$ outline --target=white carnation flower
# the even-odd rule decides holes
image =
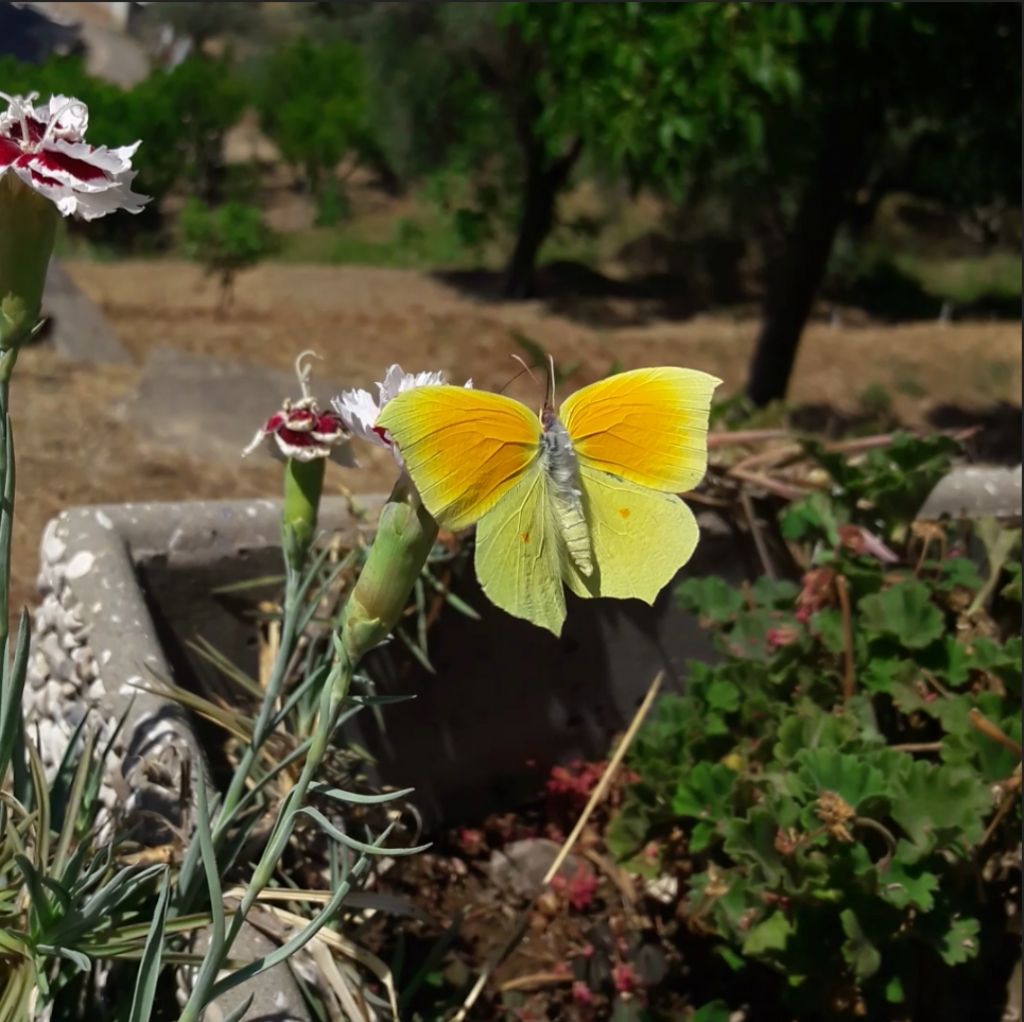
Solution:
[[[385,431],[376,426],[377,419],[387,403],[399,394],[417,387],[440,385],[446,382],[443,372],[423,372],[415,374],[404,372],[399,364],[394,364],[387,371],[383,381],[377,382],[378,398],[365,389],[347,390],[332,400],[332,405],[351,434],[375,445],[390,449],[399,465],[405,464]],[[468,380],[464,386],[472,388],[472,380]]]

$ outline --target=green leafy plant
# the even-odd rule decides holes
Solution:
[[[275,242],[273,233],[266,225],[259,209],[239,202],[228,202],[218,207],[206,207],[198,199],[189,199],[183,208],[180,223],[185,249],[188,254],[202,263],[211,276],[216,276],[220,287],[222,309],[229,305],[235,278],[240,270],[256,264],[273,250]]]
[[[989,523],[970,526],[911,521],[922,493],[947,466],[952,445],[943,438],[901,438],[852,464],[817,451],[834,488],[788,506],[779,517],[797,565],[795,579],[763,579],[739,590],[716,578],[688,580],[678,598],[715,632],[721,661],[690,664],[687,694],[666,698],[633,747],[630,766],[637,776],[606,836],[611,849],[636,872],[677,876],[690,930],[711,945],[722,972],[706,976],[707,1018],[717,1017],[712,1000],[738,1005],[727,984],[759,990],[756,1018],[961,1018],[968,1009],[995,1019],[1016,944],[1005,920],[1019,835],[1021,648],[1013,563],[1021,535]]]
[[[335,175],[336,166],[348,154],[358,155],[369,147],[371,135],[367,111],[362,56],[358,47],[345,40],[319,42],[303,37],[284,43],[270,55],[262,69],[262,79],[256,95],[261,123],[286,160],[300,168],[319,204],[319,222],[326,225],[334,224],[344,216],[346,205],[341,183]]]

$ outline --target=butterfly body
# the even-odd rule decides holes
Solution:
[[[579,468],[569,434],[549,405],[541,413],[540,420],[542,425],[541,450],[542,469],[548,479],[551,500],[559,532],[567,554],[583,574],[590,575],[593,570],[590,536],[583,507]]]
[[[707,418],[716,378],[691,370],[660,368],[621,373],[570,395],[557,412],[549,400],[539,417],[517,401],[498,395],[448,386],[424,387],[401,394],[387,404],[377,422],[398,446],[426,507],[442,526],[455,530],[477,522],[476,571],[485,593],[497,606],[559,634],[565,615],[564,585],[581,597],[638,598],[650,603],[692,553],[699,533],[693,515],[676,494],[695,486],[705,471]]]

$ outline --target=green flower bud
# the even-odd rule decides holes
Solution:
[[[53,203],[26,185],[14,173],[0,175],[0,349],[10,349],[25,339],[31,332],[39,318],[47,269],[54,243],[59,213]]]

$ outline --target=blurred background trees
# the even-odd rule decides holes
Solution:
[[[886,316],[933,315],[959,307],[1018,315],[1020,219],[1021,9],[1017,4],[385,4],[320,2],[280,5],[178,4],[145,7],[140,30],[160,41],[151,75],[128,90],[89,77],[80,58],[59,57],[39,67],[0,58],[4,90],[74,93],[89,102],[98,137],[147,140],[139,153],[139,186],[159,199],[139,218],[119,218],[101,240],[122,249],[183,243],[179,219],[186,193],[208,209],[235,202],[230,223],[256,224],[236,204],[268,210],[273,187],[308,196],[314,233],[281,239],[284,256],[374,259],[439,269],[479,267],[494,274],[494,294],[514,299],[543,296],[548,266],[576,265],[589,286],[657,295],[675,312],[757,305],[762,321],[746,391],[756,405],[784,397],[804,325],[823,308],[861,306]],[[363,181],[401,210],[386,227],[380,214],[362,236],[349,218],[352,181]],[[261,133],[276,153],[239,168],[228,156],[229,139],[246,126]],[[935,256],[975,259],[971,274],[950,284]]]

